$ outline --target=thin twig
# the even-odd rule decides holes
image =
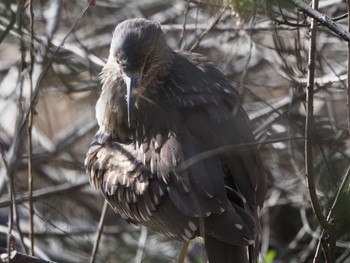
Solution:
[[[41,83],[53,62],[59,51],[73,31],[76,27],[78,23],[78,22],[83,16],[86,12],[89,7],[91,1],[93,0],[89,0],[89,1],[79,15],[78,15],[66,34],[53,53],[43,69],[38,78],[35,87],[33,91],[32,100],[30,104],[31,105],[36,105],[37,99],[39,92],[39,90]],[[24,121],[20,129],[22,131],[25,126],[29,116],[30,108],[27,108],[24,114]]]
[[[330,226],[322,212],[317,196],[314,178],[313,163],[313,146],[314,122],[313,107],[314,89],[315,67],[317,32],[317,23],[316,19],[312,19],[310,30],[311,38],[309,44],[308,71],[308,82],[306,90],[306,95],[307,111],[305,129],[305,167],[309,193],[310,198],[312,207],[315,215],[322,228],[328,232],[331,230],[331,226]],[[313,6],[316,10],[318,7],[318,0],[313,0]]]
[[[185,261],[189,246],[190,242],[191,241],[187,241],[183,243],[181,250],[180,255],[178,259],[178,263],[184,263]]]
[[[84,180],[75,184],[69,183],[65,183],[51,187],[49,187],[37,190],[33,192],[32,200],[35,201],[41,198],[53,196],[58,196],[62,194],[67,194],[67,193],[76,191],[88,185],[89,183],[85,178]],[[18,197],[17,197],[12,201],[16,204],[20,204],[28,201],[29,200],[29,196],[30,195],[26,194],[25,195]],[[0,208],[5,207],[11,205],[11,200],[0,200]]]
[[[16,207],[13,177],[14,177],[15,163],[17,159],[17,153],[23,139],[22,135],[26,127],[28,127],[28,122],[30,118],[31,112],[33,108],[36,104],[40,86],[43,79],[63,44],[76,26],[79,20],[87,10],[90,4],[87,4],[81,13],[75,20],[60,44],[50,58],[46,65],[43,69],[38,79],[37,79],[35,87],[32,91],[28,106],[24,111],[22,105],[22,92],[23,82],[21,74],[25,63],[25,52],[24,43],[21,37],[21,68],[19,75],[20,80],[20,97],[18,101],[19,108],[19,112],[23,113],[17,118],[16,123],[15,134],[13,135],[13,139],[5,161],[8,168],[6,172],[9,179],[8,190],[10,194],[10,203],[8,229],[8,238],[7,251],[10,253],[12,249],[12,237],[11,233],[13,228],[14,212]],[[22,24],[23,8],[24,1],[19,1],[18,3],[17,13],[19,32],[22,32]],[[9,260],[11,260],[10,255],[9,256]]]
[[[178,47],[180,50],[183,42],[183,41],[186,30],[187,19],[187,15],[189,10],[189,6],[190,0],[187,0],[186,9],[185,7],[184,16],[184,20],[182,26],[182,28],[179,41],[178,46]]]
[[[347,98],[348,116],[348,129],[350,133],[350,43],[348,43],[347,50]],[[350,16],[348,16],[348,29],[350,32]],[[350,11],[350,1],[347,1],[348,5],[348,14]]]
[[[4,258],[4,261],[0,261],[3,262],[9,262],[11,259],[11,262],[16,263],[54,263],[53,261],[49,261],[45,260],[39,258],[26,255],[22,253],[20,253],[16,251],[12,251],[9,253],[8,254],[9,251],[5,249],[0,247],[0,254],[4,254],[6,253],[11,257],[9,258]]]
[[[8,203],[10,207],[9,208],[9,216],[8,223],[9,225],[7,229],[7,238],[8,236],[7,245],[8,257],[11,258],[10,255],[12,249],[11,248],[12,239],[13,219],[13,206],[14,200],[12,192],[12,184],[13,182],[10,177],[9,180],[8,188],[9,188],[10,199]],[[8,168],[6,160],[4,155],[1,151],[1,161],[0,163],[1,165],[4,169],[6,174],[9,176]]]
[[[235,151],[237,152],[246,150],[249,147],[256,147],[259,145],[277,143],[275,142],[288,141],[294,140],[292,141],[301,140],[305,140],[305,138],[303,137],[288,137],[286,138],[270,139],[263,141],[259,142],[245,143],[234,145],[228,145],[213,149],[212,150],[204,151],[187,159],[175,168],[177,172],[178,171],[184,171],[188,169],[190,167],[198,162],[206,159],[220,154],[229,151]]]
[[[328,221],[331,220],[335,207],[338,202],[340,196],[345,190],[348,185],[347,183],[350,177],[350,166],[349,166],[346,172],[338,189],[336,196],[330,209],[328,213],[327,218]],[[318,262],[321,252],[321,248],[325,247],[324,246],[324,241],[328,233],[327,233],[323,230],[317,246],[316,251],[314,258],[314,262]],[[329,239],[331,239],[334,237],[330,236]]]
[[[337,21],[341,20],[345,18],[348,18],[349,19],[348,13],[345,13],[345,14],[337,16],[332,18],[333,21]]]
[[[293,23],[287,20],[286,16],[284,14],[283,10],[281,6],[280,1],[277,1],[278,8],[281,15],[283,19],[283,21],[279,21],[278,19],[273,18],[273,19],[276,23],[283,24],[295,27],[308,27],[309,25],[305,23],[301,24],[300,25],[299,20],[297,23]]]
[[[147,238],[148,231],[146,227],[142,226],[141,229],[141,231],[139,239],[137,252],[135,258],[135,263],[141,263],[142,261],[143,256],[144,252],[145,245]]]
[[[16,15],[11,9],[8,3],[8,8],[7,6],[6,11],[10,12],[11,14],[11,21],[10,19],[9,23],[6,28],[5,28],[0,36],[0,43],[2,43],[5,38],[10,32],[10,31],[13,27],[15,25],[16,19]]]
[[[22,122],[22,118],[20,117],[16,119],[15,130],[11,144],[8,151],[3,160],[6,174],[8,178],[8,190],[10,198],[9,205],[8,227],[7,242],[8,262],[11,262],[11,256],[10,254],[13,249],[12,245],[13,241],[12,230],[13,232],[14,216],[16,208],[15,199],[14,174],[15,167],[14,165],[17,155],[18,148],[20,147],[20,142],[22,137],[21,132],[18,128]],[[21,36],[20,40],[21,58],[20,70],[18,75],[19,83],[18,113],[22,112],[23,107],[22,103],[23,95],[23,77],[20,72],[23,72],[25,63],[25,45],[24,40]],[[24,1],[19,1],[18,3],[16,16],[19,34],[22,36],[23,24],[23,19]]]
[[[90,263],[94,263],[96,258],[99,245],[101,236],[102,236],[105,219],[106,212],[108,207],[108,203],[105,199],[103,206],[99,223],[96,233],[92,254],[90,259]]]
[[[96,122],[93,118],[93,120],[86,120],[83,124],[78,127],[68,131],[64,132],[53,139],[56,143],[54,148],[45,151],[34,153],[32,162],[35,164],[44,162],[48,161],[71,146],[72,144],[77,142],[85,135],[97,126]],[[20,168],[25,165],[27,165],[26,158],[15,163]]]
[[[247,57],[246,60],[243,71],[242,72],[238,87],[237,88],[238,92],[240,93],[242,98],[244,97],[244,92],[242,92],[243,84],[244,84],[244,80],[247,78],[248,74],[249,65],[251,61],[252,57],[253,50],[254,44],[252,38],[252,32],[250,32],[249,37],[249,52]]]
[[[190,51],[192,51],[199,46],[199,45],[201,41],[215,26],[218,22],[220,19],[226,8],[227,7],[223,7],[216,15],[210,25],[204,30],[200,36],[198,36],[197,40],[192,46],[190,49]]]
[[[27,129],[28,137],[28,182],[29,204],[29,228],[30,250],[30,255],[34,257],[34,215],[33,192],[33,184],[32,161],[32,137],[33,115],[33,107],[32,103],[33,81],[34,56],[34,42],[33,38],[34,34],[34,20],[33,5],[33,1],[31,0],[29,2],[29,8],[30,30],[30,51],[29,49],[30,57],[30,63],[28,71],[29,77],[29,103],[30,101],[29,108],[28,125]]]
[[[345,191],[346,187],[348,187],[348,185],[347,183],[350,178],[350,167],[349,165],[348,169],[345,174],[342,180],[341,185],[340,185],[335,198],[332,205],[331,209],[329,211],[327,218],[329,220],[333,214],[333,212],[341,194]]]

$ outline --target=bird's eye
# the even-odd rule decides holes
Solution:
[[[120,61],[117,57],[116,62],[118,64],[120,64]]]

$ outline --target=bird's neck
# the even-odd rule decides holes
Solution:
[[[128,127],[127,121],[126,98],[126,87],[119,66],[109,60],[103,68],[101,73],[102,91],[96,105],[96,118],[100,128],[99,132],[110,136],[115,139],[121,140],[123,141],[129,139],[131,133],[133,128]],[[142,79],[140,83],[140,87],[136,87],[132,95],[135,101],[135,106],[133,114],[133,119],[142,118],[143,113],[138,111],[138,105],[143,102],[152,100],[153,95],[162,84],[162,79],[168,74],[168,70],[171,64],[173,55],[174,52],[166,45],[162,50],[158,49],[156,54],[151,54],[153,59],[149,64],[146,75]],[[132,121],[132,123],[136,123],[136,121]]]
[[[126,93],[125,89],[125,85],[121,76],[120,72],[116,72],[119,68],[114,65],[107,63],[102,70],[101,74],[102,90],[101,94],[97,102],[96,107],[96,117],[98,124],[100,128],[99,132],[117,139],[124,140],[128,137],[127,133],[129,129],[126,122],[127,119],[125,95]]]

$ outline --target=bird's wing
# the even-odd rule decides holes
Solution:
[[[183,152],[183,163],[179,167],[179,175],[173,178],[188,178],[182,181],[188,181],[191,195],[185,195],[176,189],[180,188],[176,181],[170,189],[170,194],[175,204],[189,215],[194,215],[198,213],[198,208],[202,209],[201,213],[205,215],[222,213],[226,208],[228,198],[237,207],[237,211],[244,217],[245,202],[254,209],[257,205],[262,205],[265,195],[265,178],[261,170],[260,163],[256,153],[256,148],[249,124],[249,120],[241,105],[237,93],[220,72],[202,56],[191,53],[181,53],[182,56],[175,55],[177,68],[170,71],[171,79],[164,86],[164,103],[173,107],[178,113],[178,117],[173,119],[179,123],[178,140]],[[181,172],[181,167],[189,166],[187,170]]]
[[[85,164],[92,185],[96,188],[100,189],[111,206],[115,210],[124,217],[134,222],[148,221],[151,215],[156,211],[158,206],[166,192],[166,186],[165,182],[158,180],[153,180],[153,176],[149,163],[153,159],[146,154],[142,154],[136,149],[134,144],[123,144],[106,137],[102,134],[97,133],[94,138],[86,157]]]

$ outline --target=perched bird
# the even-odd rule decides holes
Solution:
[[[167,45],[165,35],[159,23],[143,19],[129,19],[119,24],[113,34],[108,60],[101,72],[102,91],[96,106],[96,113],[99,129],[92,142],[85,161],[91,184],[101,191],[113,209],[129,222],[138,225],[143,225],[154,231],[184,242],[199,236],[204,238],[207,255],[210,263],[240,262],[257,262],[259,225],[258,210],[262,207],[266,192],[265,176],[257,152],[247,115],[243,109],[237,92],[221,72],[202,55],[183,51],[174,51]]]

